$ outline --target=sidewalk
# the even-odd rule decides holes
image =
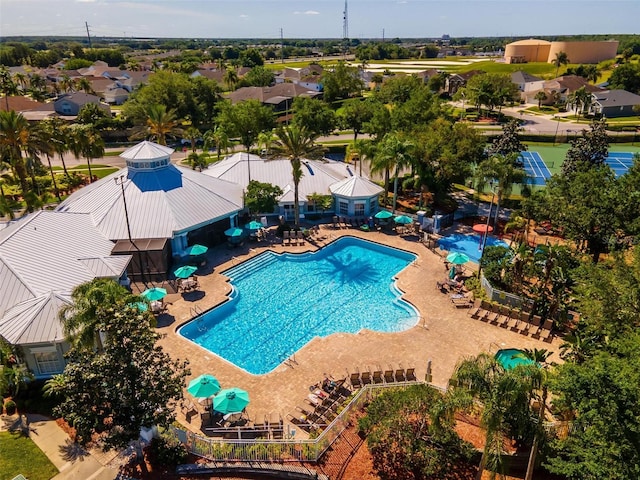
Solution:
[[[117,458],[117,453],[93,451],[89,452],[72,443],[66,433],[56,424],[55,420],[36,414],[27,414],[30,433],[30,437],[34,442],[47,456],[60,472],[52,479],[61,480],[83,479],[88,480],[115,480],[118,476],[118,467],[109,465]]]

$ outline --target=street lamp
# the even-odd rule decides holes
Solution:
[[[114,178],[115,184],[120,186],[121,190],[124,207],[125,217],[129,243],[133,245],[137,252],[139,266],[143,283],[147,284],[144,272],[143,261],[142,257],[141,252],[132,238],[129,218],[125,192],[124,186],[128,181],[127,177],[124,174]]]
[[[490,182],[490,186],[492,193],[492,197],[489,210],[487,217],[487,222],[486,222],[484,235],[481,247],[481,253],[479,261],[478,278],[480,282],[481,280],[482,260],[487,241],[487,238],[489,234],[489,225],[492,212],[492,209],[495,198],[495,191],[493,187],[493,182]]]

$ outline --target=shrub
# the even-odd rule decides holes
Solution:
[[[183,444],[176,440],[163,437],[156,437],[158,438],[153,438],[148,448],[149,459],[153,465],[154,464],[170,467],[185,463],[188,457],[188,453],[186,448]]]
[[[4,408],[6,412],[7,415],[11,415],[15,414],[16,410],[16,403],[12,400],[7,400],[4,404]]]

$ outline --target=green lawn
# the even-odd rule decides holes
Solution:
[[[49,460],[46,456],[35,444],[32,440],[17,433],[6,432],[0,432],[0,450],[2,458],[0,462],[0,479],[11,479],[19,474],[23,475],[30,480],[48,480],[57,474],[58,470]]]

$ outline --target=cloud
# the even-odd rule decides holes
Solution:
[[[239,17],[242,18],[249,18],[249,16],[245,14],[240,14]]]
[[[312,10],[308,10],[303,12],[299,11],[295,11],[294,14],[295,15],[319,15],[320,13],[320,12]]]
[[[98,0],[74,0],[78,3],[94,3]]]

